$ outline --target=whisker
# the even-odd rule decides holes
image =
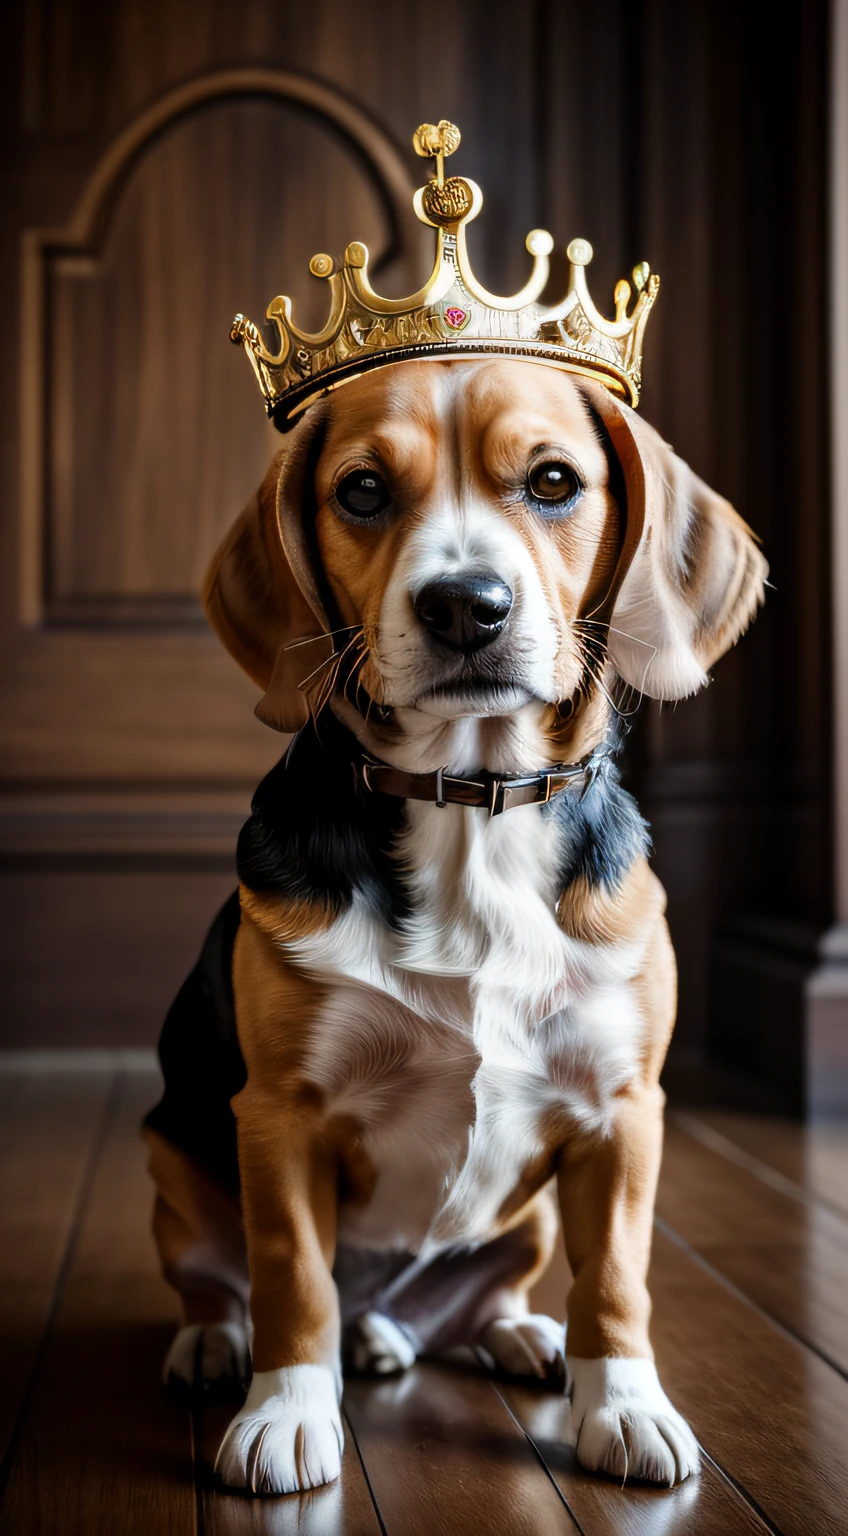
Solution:
[[[581,660],[594,685],[606,700],[618,718],[624,720],[632,718],[638,711],[641,701],[641,692],[639,696],[639,703],[632,709],[628,709],[629,699],[622,699],[621,703],[617,702],[607,688],[596,669],[605,658],[605,654],[597,657],[589,648],[587,641],[597,644],[597,637],[583,637],[577,636]],[[631,696],[636,692],[630,684]]]
[[[642,685],[638,689],[632,684],[628,686],[632,695],[638,692],[641,698],[644,693],[644,684],[650,667],[658,652],[658,647],[628,632],[613,625],[587,619],[575,620],[575,628],[582,625],[588,625],[620,635],[625,638],[650,650],[651,654],[646,662],[642,677]],[[638,706],[630,713],[636,713]]]
[[[651,594],[647,594],[644,598],[628,602],[627,607],[629,612],[637,612],[642,609],[652,607],[655,602],[655,598]]]
[[[599,677],[595,676],[595,683],[602,695],[607,701],[614,712],[620,719],[624,718],[628,718],[618,705],[604,685],[601,681]]]
[[[359,688],[358,678],[366,658],[367,650],[364,636],[361,632],[358,638],[360,654],[353,661],[343,687],[343,697],[355,704],[355,700],[351,698],[349,690],[352,682],[356,679],[357,692]]]
[[[367,701],[366,719],[372,703],[370,692],[364,688],[362,681],[362,674],[366,664],[370,658],[370,649],[363,635],[363,642],[362,651],[355,668],[356,686],[353,702],[358,711],[362,713],[361,696],[363,692]]]
[[[306,638],[283,647],[284,651],[288,651],[309,645],[314,644],[323,639],[330,638],[343,633],[348,633],[353,629],[358,629],[362,627],[356,624],[351,626],[345,626],[335,630]]]
[[[300,686],[306,697],[311,712],[316,720],[324,706],[327,681],[332,689],[332,680],[338,657],[334,654],[319,668]],[[317,675],[326,667],[330,667],[331,671],[323,678]],[[316,682],[311,683],[314,677]]]
[[[610,624],[605,624],[600,621],[586,620],[576,620],[574,626],[586,623],[591,624],[606,631],[617,634],[629,639],[634,643],[642,645],[650,649],[656,654],[658,648],[650,643],[630,633]]]
[[[362,627],[357,625],[355,634],[340,653],[335,653],[331,659],[336,664],[322,681],[320,694],[316,707],[316,715],[320,715],[329,702],[335,690],[342,662],[352,648],[362,640]]]
[[[300,691],[305,691],[307,684],[325,668],[331,665],[336,659],[336,653],[334,652],[315,667],[311,673],[297,685]]]

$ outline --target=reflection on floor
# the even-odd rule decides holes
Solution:
[[[664,1385],[692,1424],[703,1448],[701,1477],[672,1492],[619,1486],[584,1475],[573,1462],[566,1400],[489,1379],[475,1370],[424,1363],[394,1382],[350,1382],[346,1391],[347,1447],[341,1482],[307,1497],[253,1501],[216,1490],[210,1464],[230,1410],[218,1407],[191,1415],[162,1396],[157,1370],[176,1316],[173,1296],[159,1277],[149,1232],[150,1191],[136,1125],[155,1095],[154,1076],[145,1070],[24,1070],[0,1072],[0,1449],[4,1453],[0,1530],[7,1536],[93,1536],[167,1536],[307,1533],[311,1536],[582,1532],[587,1536],[723,1536],[759,1532],[844,1535],[848,1520],[848,1131],[724,1114],[670,1115],[657,1215],[652,1281],[655,1347]],[[567,1277],[563,1259],[536,1290],[534,1307],[562,1316]]]

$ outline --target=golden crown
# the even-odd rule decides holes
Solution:
[[[313,335],[300,330],[292,320],[290,298],[277,296],[265,312],[280,338],[276,352],[267,347],[256,325],[239,313],[232,324],[231,340],[244,345],[262,389],[269,416],[285,431],[309,406],[335,388],[372,368],[411,359],[476,358],[493,354],[538,362],[593,378],[635,407],[641,387],[641,355],[645,326],[660,283],[644,261],[632,270],[637,297],[629,316],[630,284],[623,278],[614,288],[615,320],[607,320],[597,311],[589,295],[584,271],[594,255],[588,240],[573,239],[566,250],[570,265],[568,291],[561,303],[548,307],[537,302],[547,282],[553,239],[546,230],[533,229],[524,242],[533,259],[532,275],[521,290],[507,299],[490,294],[474,277],[467,254],[465,226],[479,214],[484,198],[475,181],[445,174],[444,161],[460,146],[460,131],[446,120],[419,127],[412,140],[417,154],[436,160],[435,176],[415,194],[413,206],[420,221],[436,230],[436,258],[430,278],[417,292],[398,301],[379,297],[368,280],[368,247],[355,241],[348,245],[341,265],[324,253],[312,257],[310,273],[329,284],[330,312],[324,327]]]

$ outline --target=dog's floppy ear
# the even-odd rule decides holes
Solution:
[[[304,545],[302,512],[307,444],[300,440],[276,456],[261,485],[214,554],[203,585],[203,604],[210,624],[232,656],[265,692],[256,709],[257,717],[276,730],[297,732],[310,718],[307,702],[298,685],[332,653],[332,640]]]
[[[648,696],[671,701],[692,694],[707,682],[707,670],[743,634],[763,599],[768,567],[751,531],[730,504],[701,481],[650,426],[601,387],[590,385],[586,388],[621,467],[626,495],[627,526],[610,626],[608,652],[615,669],[625,681]]]

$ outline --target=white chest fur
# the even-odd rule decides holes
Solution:
[[[306,1071],[327,1095],[328,1110],[357,1120],[378,1179],[369,1204],[343,1210],[341,1235],[348,1242],[412,1248],[483,1240],[526,1167],[539,1156],[552,1118],[602,1126],[609,1097],[629,1079],[638,1060],[642,1027],[628,984],[639,968],[642,946],[590,945],[567,938],[556,922],[555,834],[534,806],[491,820],[480,810],[412,805],[399,853],[412,890],[414,915],[401,933],[388,931],[358,901],[327,933],[287,948],[290,955],[328,986],[328,995],[311,1042]]]

